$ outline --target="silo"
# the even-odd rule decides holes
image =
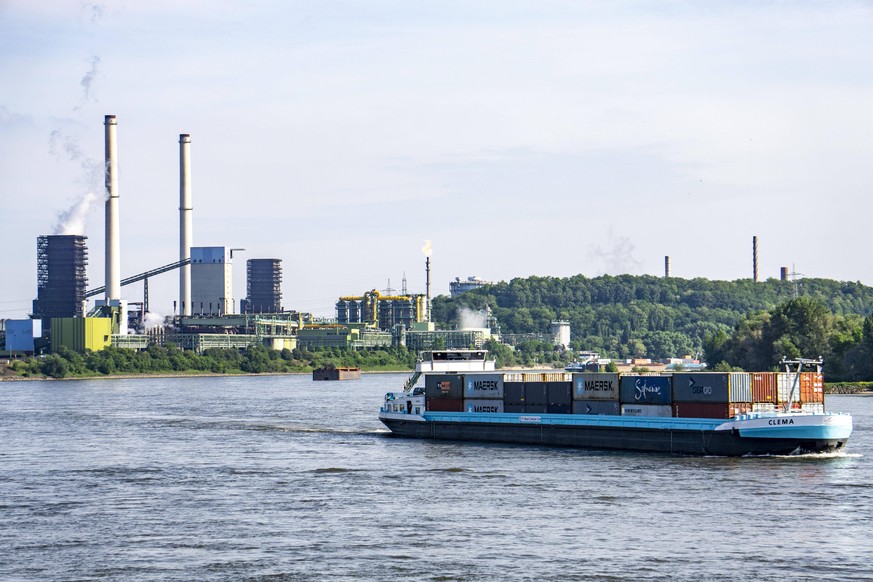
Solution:
[[[562,346],[566,351],[569,347],[571,337],[570,330],[570,324],[566,321],[553,321],[551,324],[551,329],[554,340],[555,346]]]

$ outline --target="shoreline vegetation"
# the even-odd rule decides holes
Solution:
[[[259,346],[243,351],[232,349],[211,349],[198,354],[173,347],[153,345],[142,351],[111,347],[100,351],[82,354],[63,348],[56,353],[10,361],[0,367],[0,380],[121,378],[126,377],[168,377],[278,374],[306,374],[323,367],[356,367],[369,372],[405,372],[413,370],[416,354],[403,348],[387,348],[378,350],[356,351],[327,348],[316,350],[274,350]]]
[[[151,346],[147,350],[137,351],[120,348],[108,348],[99,352],[76,353],[65,348],[54,354],[8,361],[0,366],[0,381],[110,379],[169,378],[265,375],[294,375],[311,374],[313,370],[324,367],[358,367],[364,373],[411,373],[415,367],[416,353],[402,348],[388,348],[364,351],[356,351],[328,348],[313,350],[273,350],[258,346],[245,351],[233,349],[211,349],[199,355],[172,347]],[[873,382],[825,382],[825,394],[873,395]],[[527,369],[561,369],[538,364]],[[521,369],[516,366],[505,366],[497,369]]]

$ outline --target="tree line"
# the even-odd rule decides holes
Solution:
[[[83,354],[61,347],[56,353],[11,362],[10,367],[18,376],[46,376],[55,378],[96,376],[118,374],[203,373],[239,374],[250,373],[283,373],[306,372],[325,366],[361,367],[370,370],[408,370],[414,366],[416,354],[402,347],[355,351],[336,348],[276,350],[256,345],[246,350],[215,348],[206,350],[201,354],[171,346],[152,345],[140,352],[132,349],[108,347],[99,351],[87,351]]]
[[[439,295],[433,301],[432,312],[437,322],[446,325],[457,325],[459,309],[489,310],[503,334],[548,333],[551,321],[562,320],[570,322],[572,336],[571,347],[575,350],[591,350],[613,358],[650,357],[658,359],[686,355],[703,355],[706,338],[732,334],[735,326],[748,315],[770,310],[798,296],[819,301],[838,320],[855,321],[873,313],[873,288],[858,283],[809,278],[795,282],[770,279],[758,283],[751,280],[721,281],[625,275],[589,278],[578,275],[567,278],[543,277],[519,278],[470,291],[454,298]]]
[[[730,333],[720,331],[707,337],[704,342],[704,353],[708,362],[717,370],[742,369],[749,371],[776,370],[783,358],[823,358],[825,362],[824,372],[827,382],[873,380],[873,315],[862,316],[855,314],[839,315],[832,312],[821,299],[806,297],[800,297],[785,302],[771,309],[751,313],[742,318]]]

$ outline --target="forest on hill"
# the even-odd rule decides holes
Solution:
[[[605,357],[621,358],[638,357],[664,358],[690,354],[703,356],[706,347],[722,346],[719,352],[710,354],[716,362],[724,361],[734,366],[751,363],[737,359],[740,349],[730,350],[725,347],[743,321],[747,328],[761,332],[760,319],[771,318],[771,312],[797,298],[814,301],[817,315],[826,319],[826,333],[840,335],[840,340],[828,337],[842,346],[840,353],[845,353],[846,345],[861,342],[865,318],[873,312],[873,288],[859,283],[810,278],[793,282],[772,279],[756,282],[751,280],[723,281],[626,275],[589,278],[579,275],[568,278],[540,277],[520,278],[483,287],[453,298],[441,296],[433,300],[433,317],[440,324],[455,325],[464,308],[480,312],[488,307],[502,334],[548,333],[551,321],[562,320],[570,322],[573,349],[598,351]],[[749,317],[758,317],[758,323],[750,326]],[[766,361],[775,352],[768,347]],[[803,355],[816,357],[825,353]]]

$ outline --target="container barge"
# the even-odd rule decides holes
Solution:
[[[852,433],[851,415],[825,412],[821,371],[809,372],[727,373],[701,372],[652,375],[585,372],[498,372],[484,350],[425,351],[402,391],[387,393],[378,416],[396,437],[511,443],[700,455],[733,456],[830,452],[842,449]]]

